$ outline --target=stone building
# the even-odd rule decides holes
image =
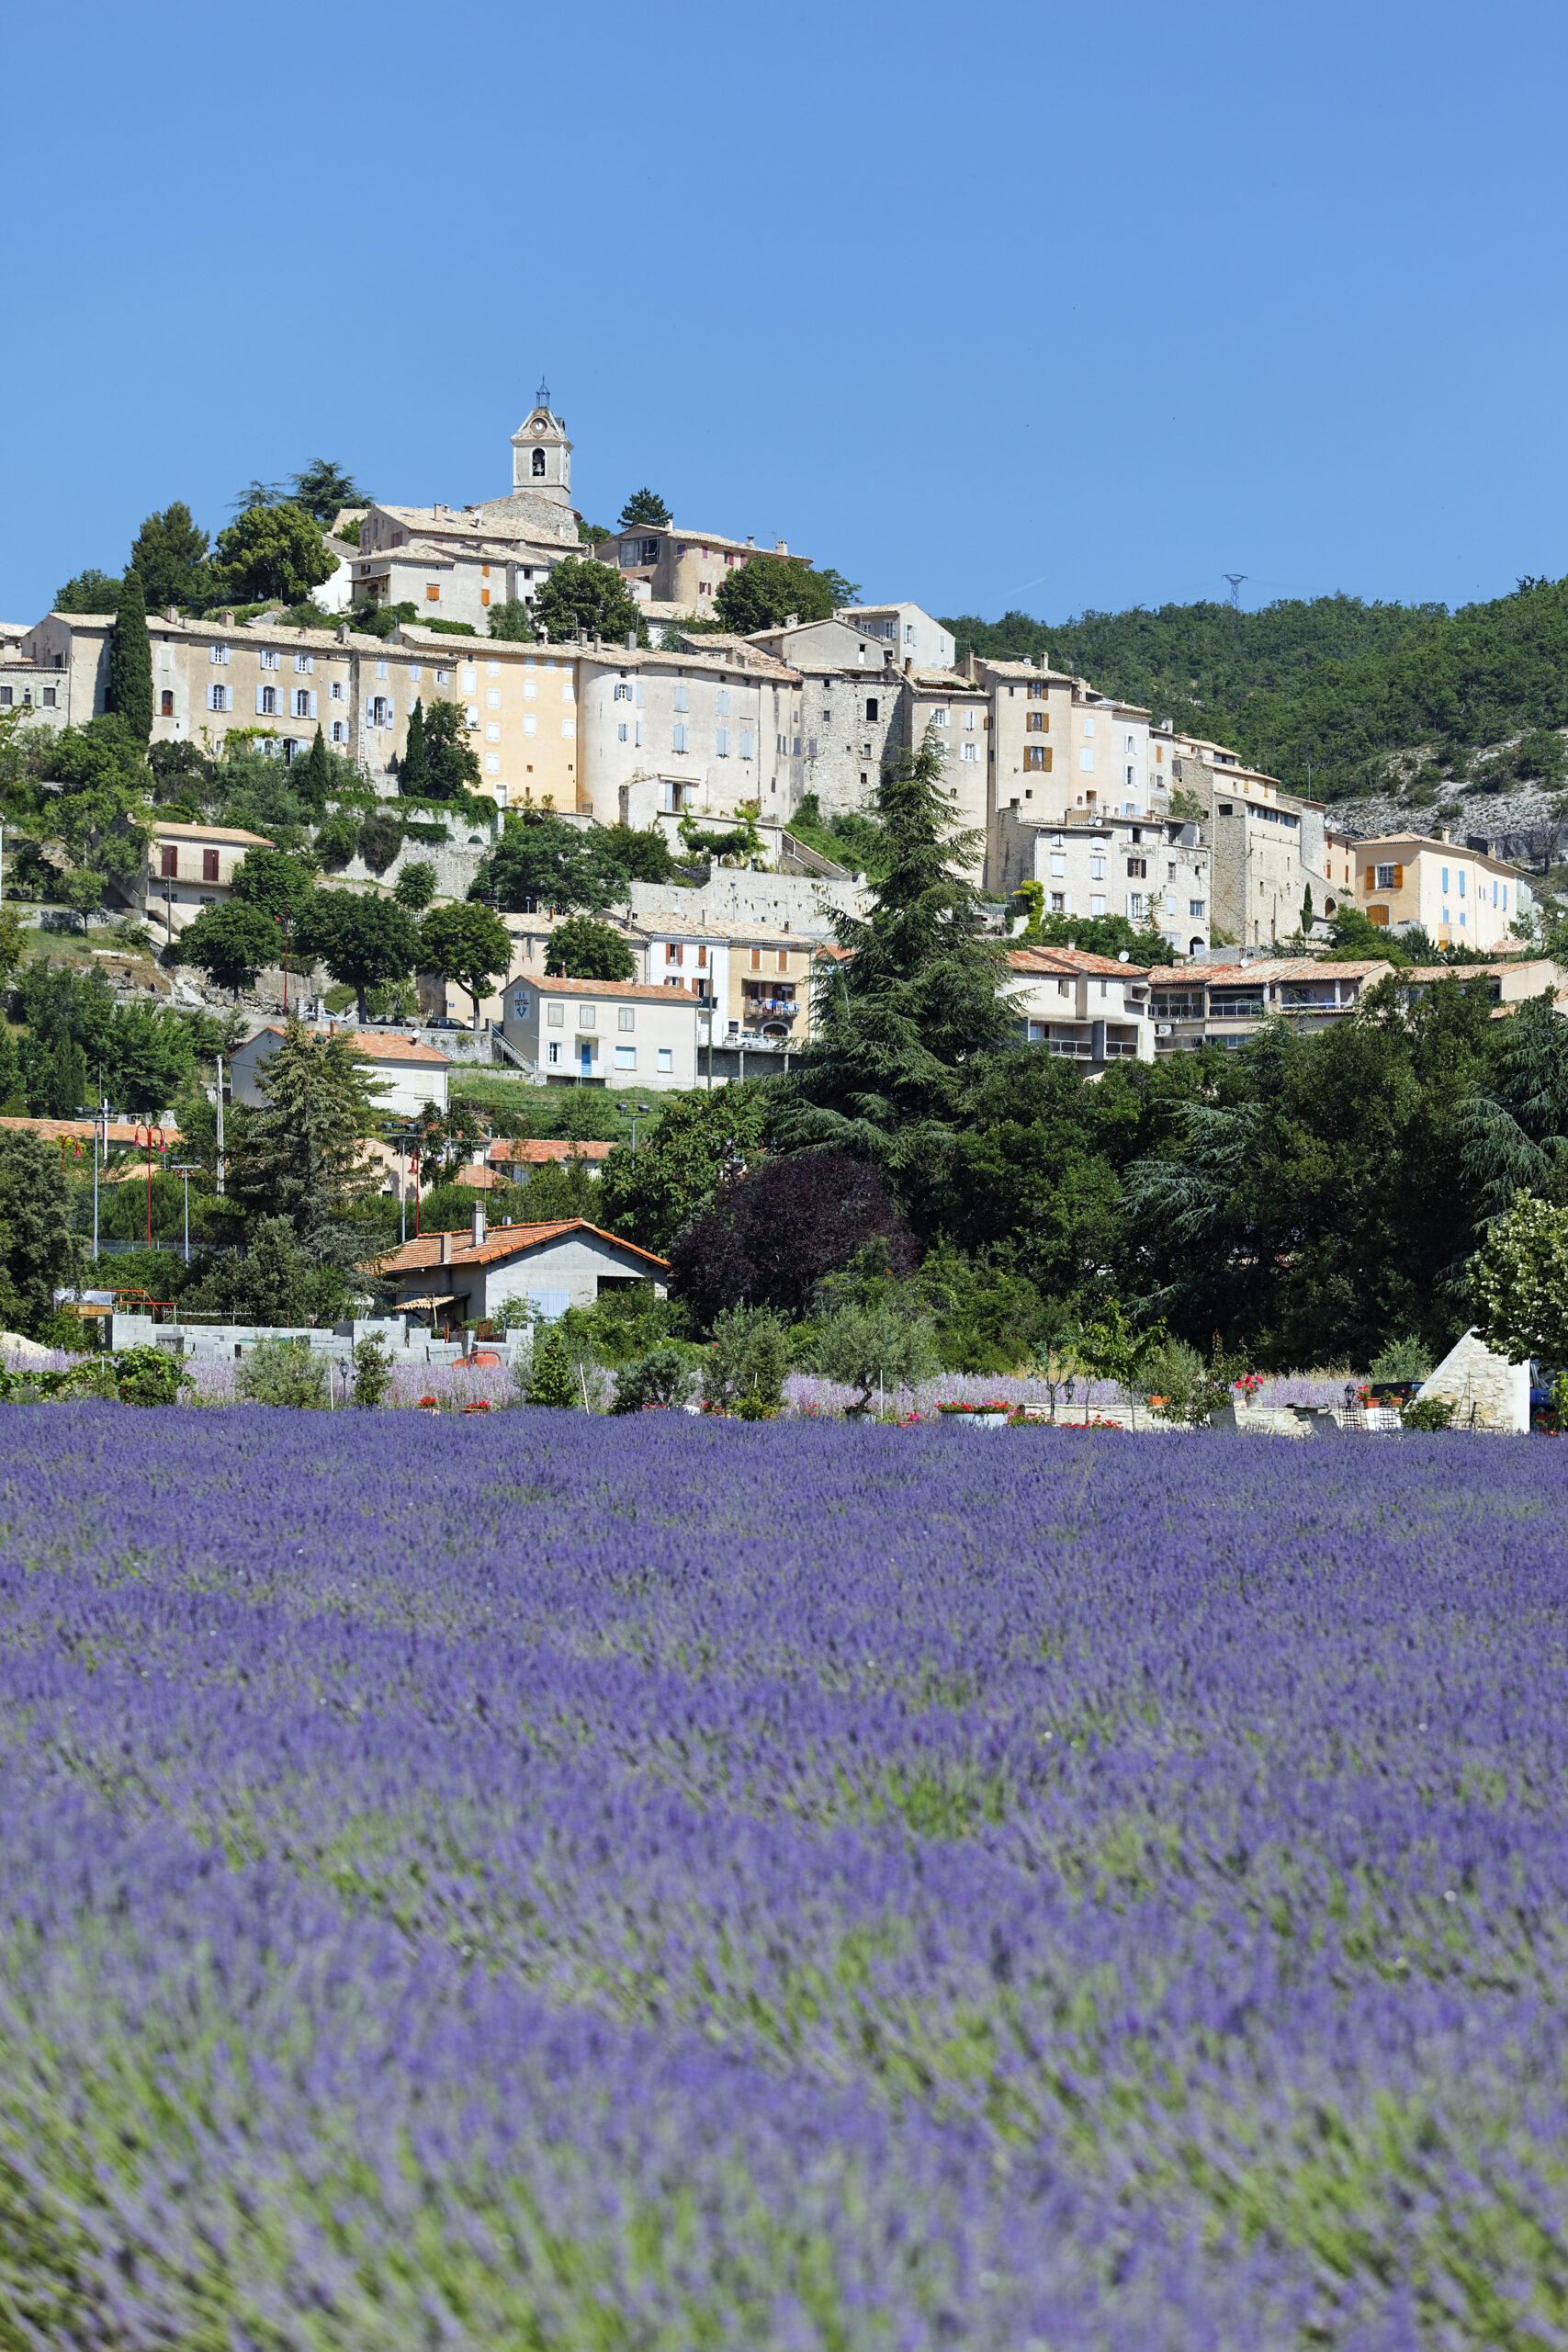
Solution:
[[[713,615],[715,598],[725,578],[759,551],[754,537],[741,541],[717,533],[671,525],[660,526],[640,526],[618,531],[592,549],[598,560],[617,569],[628,591],[694,616]],[[786,542],[781,539],[764,551],[809,569],[810,559],[791,555]]]
[[[1248,767],[1226,748],[1190,738],[1171,737],[1173,786],[1202,811],[1198,820],[1213,849],[1212,934],[1217,944],[1254,946],[1293,936],[1303,925],[1306,890],[1311,889],[1314,919],[1326,913],[1336,895],[1329,879],[1328,835],[1322,805],[1284,792],[1275,778]]]
[[[1048,916],[1122,916],[1135,926],[1157,929],[1176,954],[1192,955],[1208,946],[1213,854],[1196,823],[1163,815],[1088,815],[1074,808],[1056,818],[1010,806],[1003,810],[992,840],[992,882],[998,894],[1010,894],[1028,881],[1042,888],[1042,913]]]

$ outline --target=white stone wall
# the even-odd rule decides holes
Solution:
[[[1529,1424],[1529,1363],[1515,1364],[1488,1348],[1473,1329],[1467,1331],[1418,1389],[1419,1398],[1450,1402],[1455,1406],[1453,1426],[1506,1433],[1527,1433]]]

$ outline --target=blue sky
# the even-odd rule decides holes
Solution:
[[[651,7],[414,9],[400,0],[248,10],[77,0],[65,38],[14,58],[1,162],[8,239],[0,617],[30,620],[76,570],[120,567],[141,516],[180,496],[216,530],[243,484],[333,456],[385,498],[463,503],[505,491],[509,440],[544,374],[574,439],[576,503],[597,522],[647,481],[688,526],[774,539],[939,612],[1067,614],[1225,594],[1224,572],[1246,572],[1245,603],[1331,591],[1459,603],[1567,566],[1562,435],[1564,176],[1561,158],[1568,13],[1538,5],[1093,6]]]

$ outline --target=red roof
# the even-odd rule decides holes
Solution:
[[[384,1062],[434,1064],[450,1068],[452,1058],[420,1041],[405,1038],[394,1033],[378,1036],[369,1032],[338,1030],[323,1031],[317,1027],[311,1034],[334,1035],[362,1058]],[[276,1024],[269,1024],[254,1035],[285,1036],[287,1031]]]
[[[60,1119],[0,1116],[0,1128],[32,1132],[49,1143],[64,1136],[73,1141],[90,1142],[96,1130],[93,1119]],[[109,1122],[107,1130],[107,1143],[118,1146],[134,1146],[140,1135],[144,1149],[148,1121],[140,1123]],[[179,1129],[167,1125],[161,1130],[170,1148],[181,1141]]]
[[[1035,945],[1008,950],[1008,962],[1019,972],[1058,973],[1066,971],[1111,977],[1142,978],[1147,976],[1147,968],[1066,946]]]
[[[487,1157],[491,1167],[516,1164],[534,1166],[558,1163],[576,1159],[591,1163],[602,1162],[615,1147],[611,1143],[601,1140],[573,1142],[560,1139],[496,1139],[491,1144]]]
[[[592,1235],[655,1267],[665,1270],[667,1261],[579,1217],[532,1223],[521,1223],[487,1232],[485,1240],[477,1247],[460,1234],[422,1236],[406,1243],[387,1258],[374,1262],[382,1275],[421,1272],[448,1262],[455,1268],[486,1264],[521,1254],[577,1230]],[[451,1250],[448,1261],[442,1260],[441,1246],[445,1237]]]

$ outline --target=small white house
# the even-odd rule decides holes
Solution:
[[[591,1308],[600,1295],[649,1282],[658,1296],[664,1296],[669,1262],[579,1218],[487,1228],[485,1202],[476,1201],[470,1233],[442,1232],[409,1241],[376,1269],[383,1278],[396,1280],[396,1312],[429,1313],[437,1326],[447,1329],[479,1320],[500,1319],[508,1300],[525,1302],[545,1319],[555,1319],[570,1306]]]
[[[642,983],[526,976],[508,983],[501,1033],[531,1074],[547,1084],[578,1083],[667,1091],[692,1088],[698,1082],[698,1047],[707,1041],[709,1013],[694,993]]]
[[[334,1033],[353,1050],[355,1059],[371,1066],[370,1075],[378,1084],[377,1104],[384,1113],[405,1117],[415,1116],[428,1102],[446,1111],[450,1058],[431,1046],[393,1034],[343,1031]],[[270,1025],[255,1033],[231,1057],[231,1089],[233,1101],[254,1105],[265,1100],[260,1082],[261,1070],[285,1033],[281,1025]]]

